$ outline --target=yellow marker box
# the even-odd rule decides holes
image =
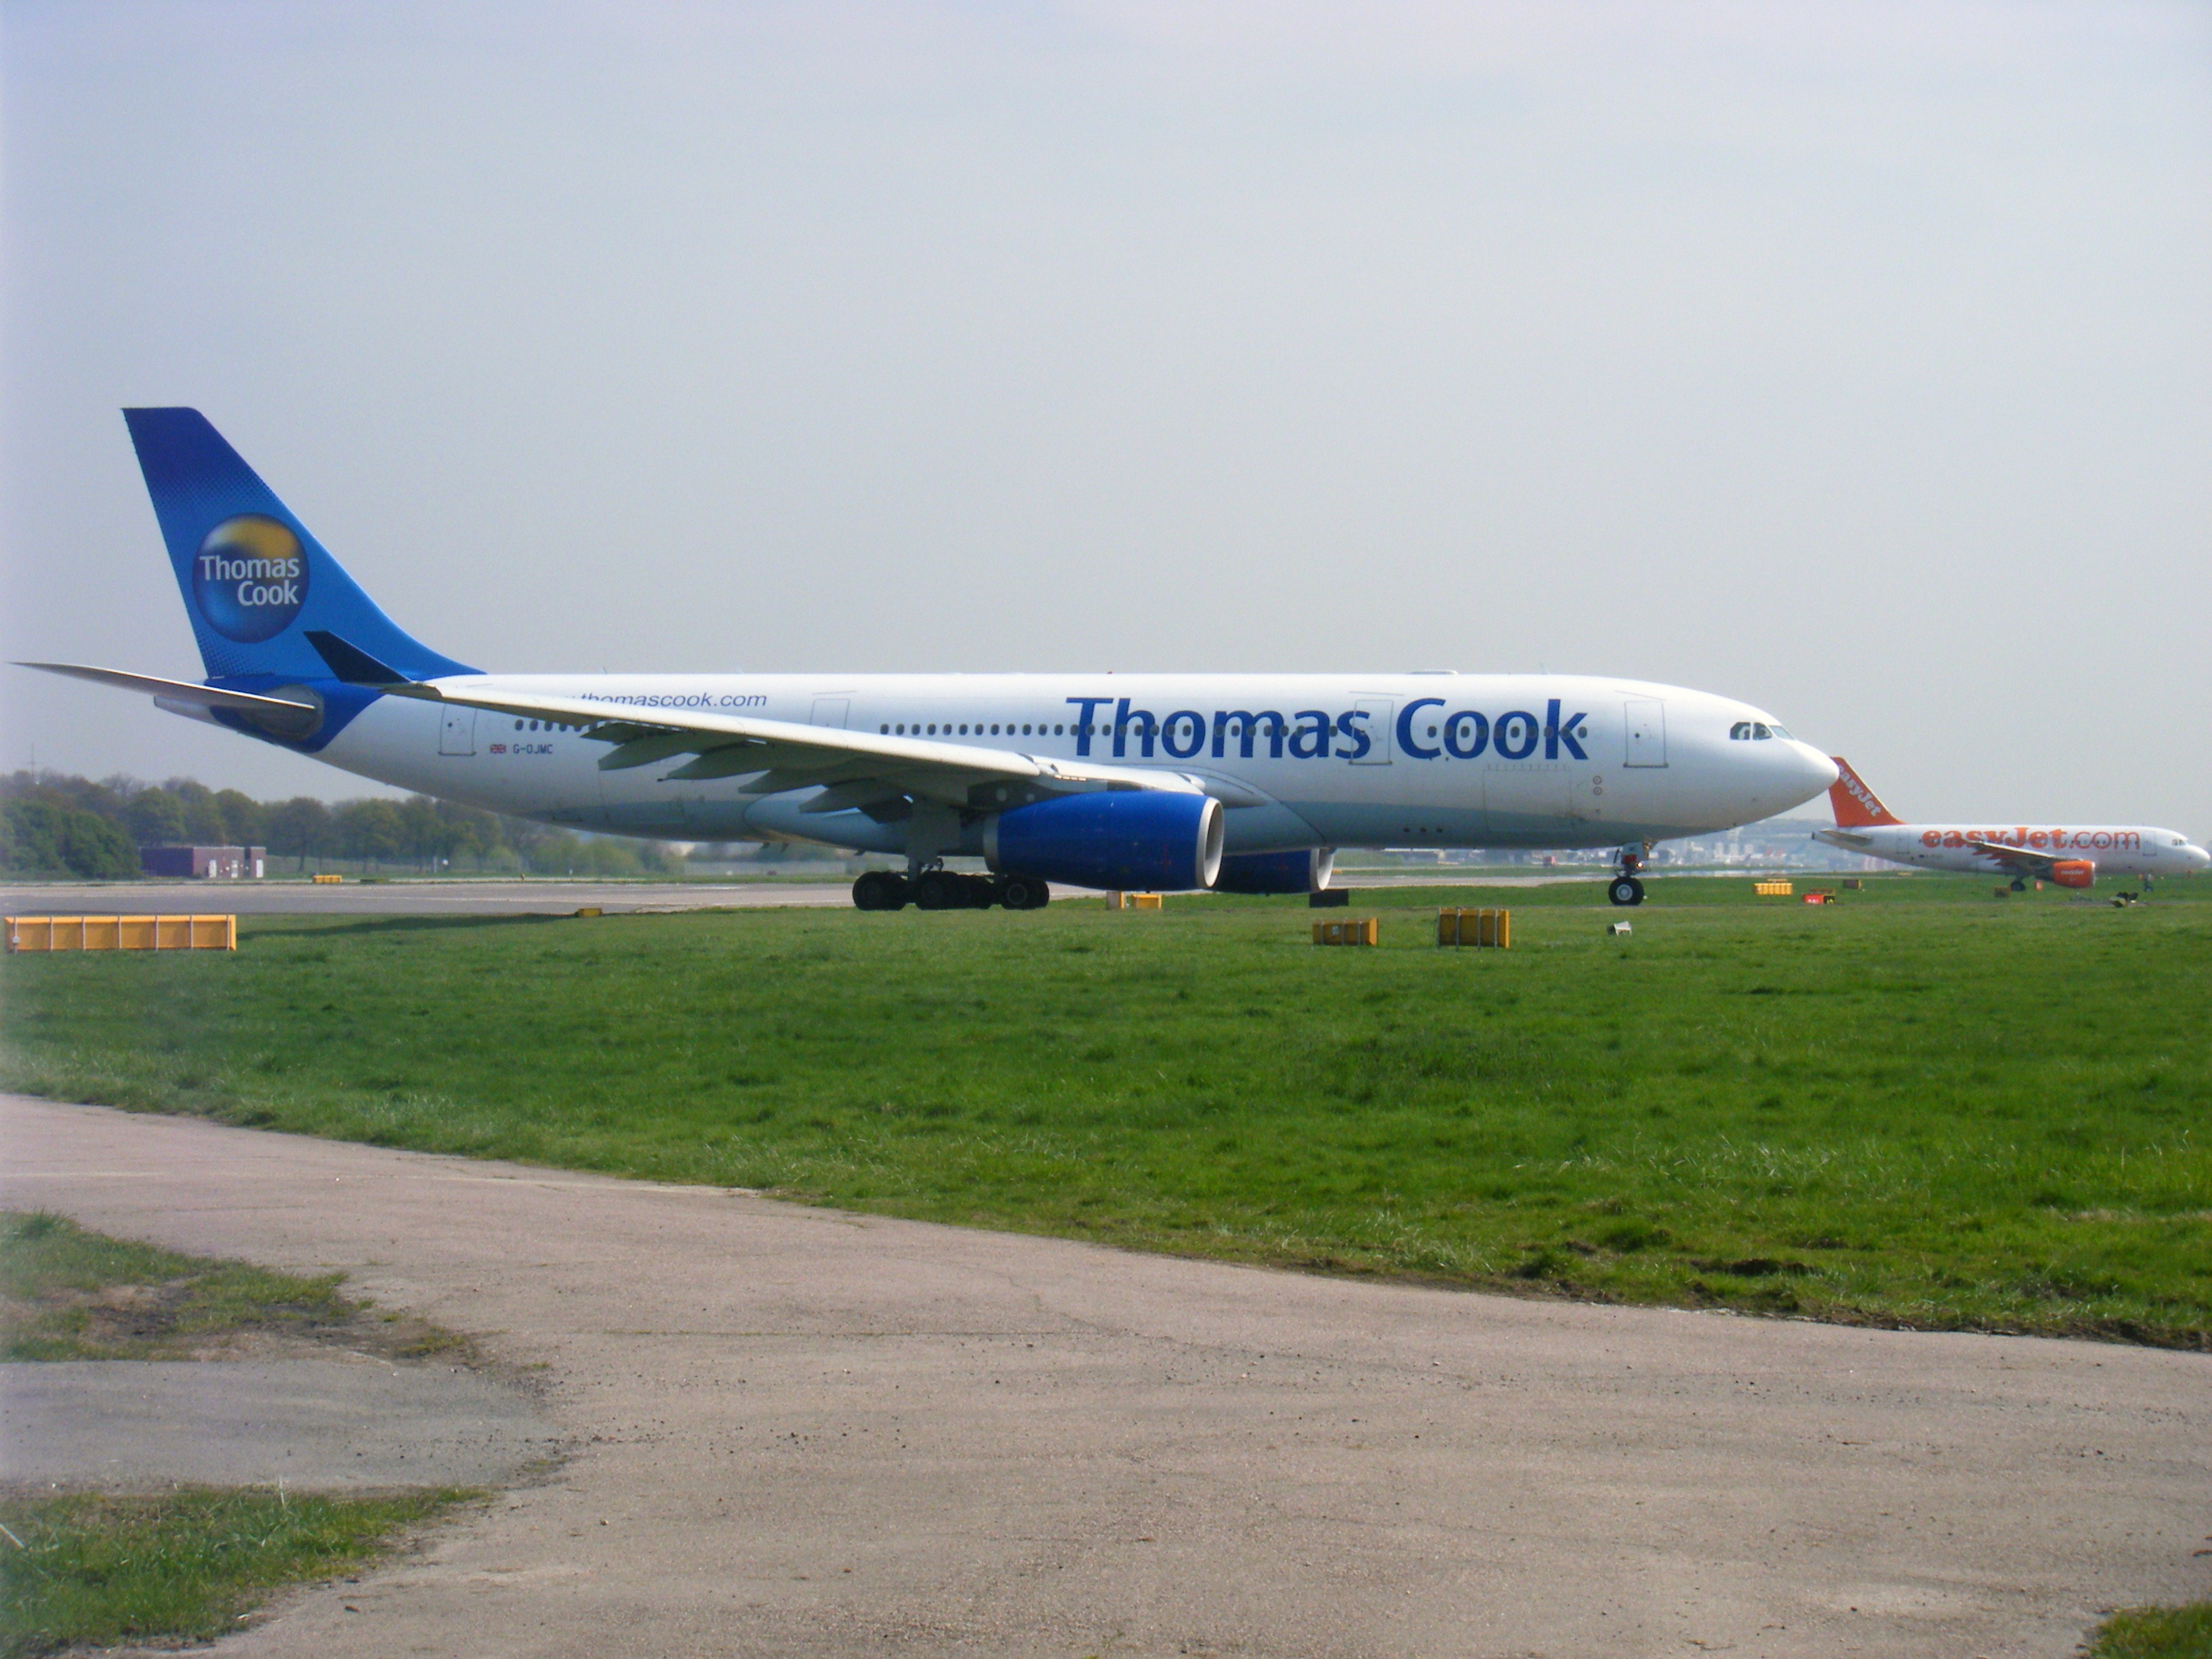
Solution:
[[[118,951],[236,950],[237,934],[236,915],[113,915],[19,916],[0,918],[9,953],[75,951]]]
[[[1511,942],[1510,911],[1504,908],[1442,908],[1438,914],[1437,943],[1441,946],[1475,946],[1510,949]]]

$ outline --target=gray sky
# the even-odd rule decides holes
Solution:
[[[184,402],[203,408],[390,612],[436,647],[490,669],[1538,669],[1633,674],[1747,697],[1844,755],[1906,817],[2122,817],[2212,832],[2212,9],[2199,4],[1517,4],[298,5],[7,0],[3,9],[3,651],[197,676],[199,669],[117,407]],[[3,670],[0,764],[199,777],[268,793],[358,793],[342,775],[106,693]]]

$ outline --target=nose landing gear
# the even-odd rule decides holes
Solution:
[[[1608,885],[1607,898],[1612,904],[1620,907],[1640,905],[1645,897],[1644,885],[1639,878],[1644,848],[1624,848],[1619,854],[1620,872]]]

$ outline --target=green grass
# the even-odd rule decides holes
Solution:
[[[762,911],[557,921],[252,920],[237,955],[15,957],[0,964],[0,1083],[21,1091],[405,1146],[768,1189],[862,1209],[1255,1261],[1608,1299],[2212,1346],[2212,907],[2184,883],[2125,911],[2056,891],[1993,901],[1988,880],[1897,878],[1826,908],[1751,898],[1747,880],[1659,879],[1622,940],[1595,885],[1360,893],[1349,913],[1384,916],[1382,950],[1315,950],[1298,902],[1176,898],[1157,916],[1059,903],[1040,915]],[[1512,951],[1439,951],[1428,942],[1437,903],[1486,902],[1515,908]]]
[[[0,1499],[0,1521],[15,1541],[0,1537],[0,1659],[29,1659],[76,1646],[208,1639],[235,1629],[270,1590],[290,1583],[331,1577],[368,1562],[387,1548],[396,1532],[471,1494],[454,1490],[346,1498],[255,1491],[186,1490],[150,1498],[91,1495]]]
[[[2212,1659],[2212,1602],[2179,1607],[2131,1609],[2113,1615],[2094,1632],[2087,1659]]]

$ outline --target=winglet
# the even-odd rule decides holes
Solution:
[[[1832,757],[1838,770],[1838,779],[1830,786],[1829,793],[1837,827],[1851,829],[1897,824],[1903,822],[1890,812],[1841,757]]]

